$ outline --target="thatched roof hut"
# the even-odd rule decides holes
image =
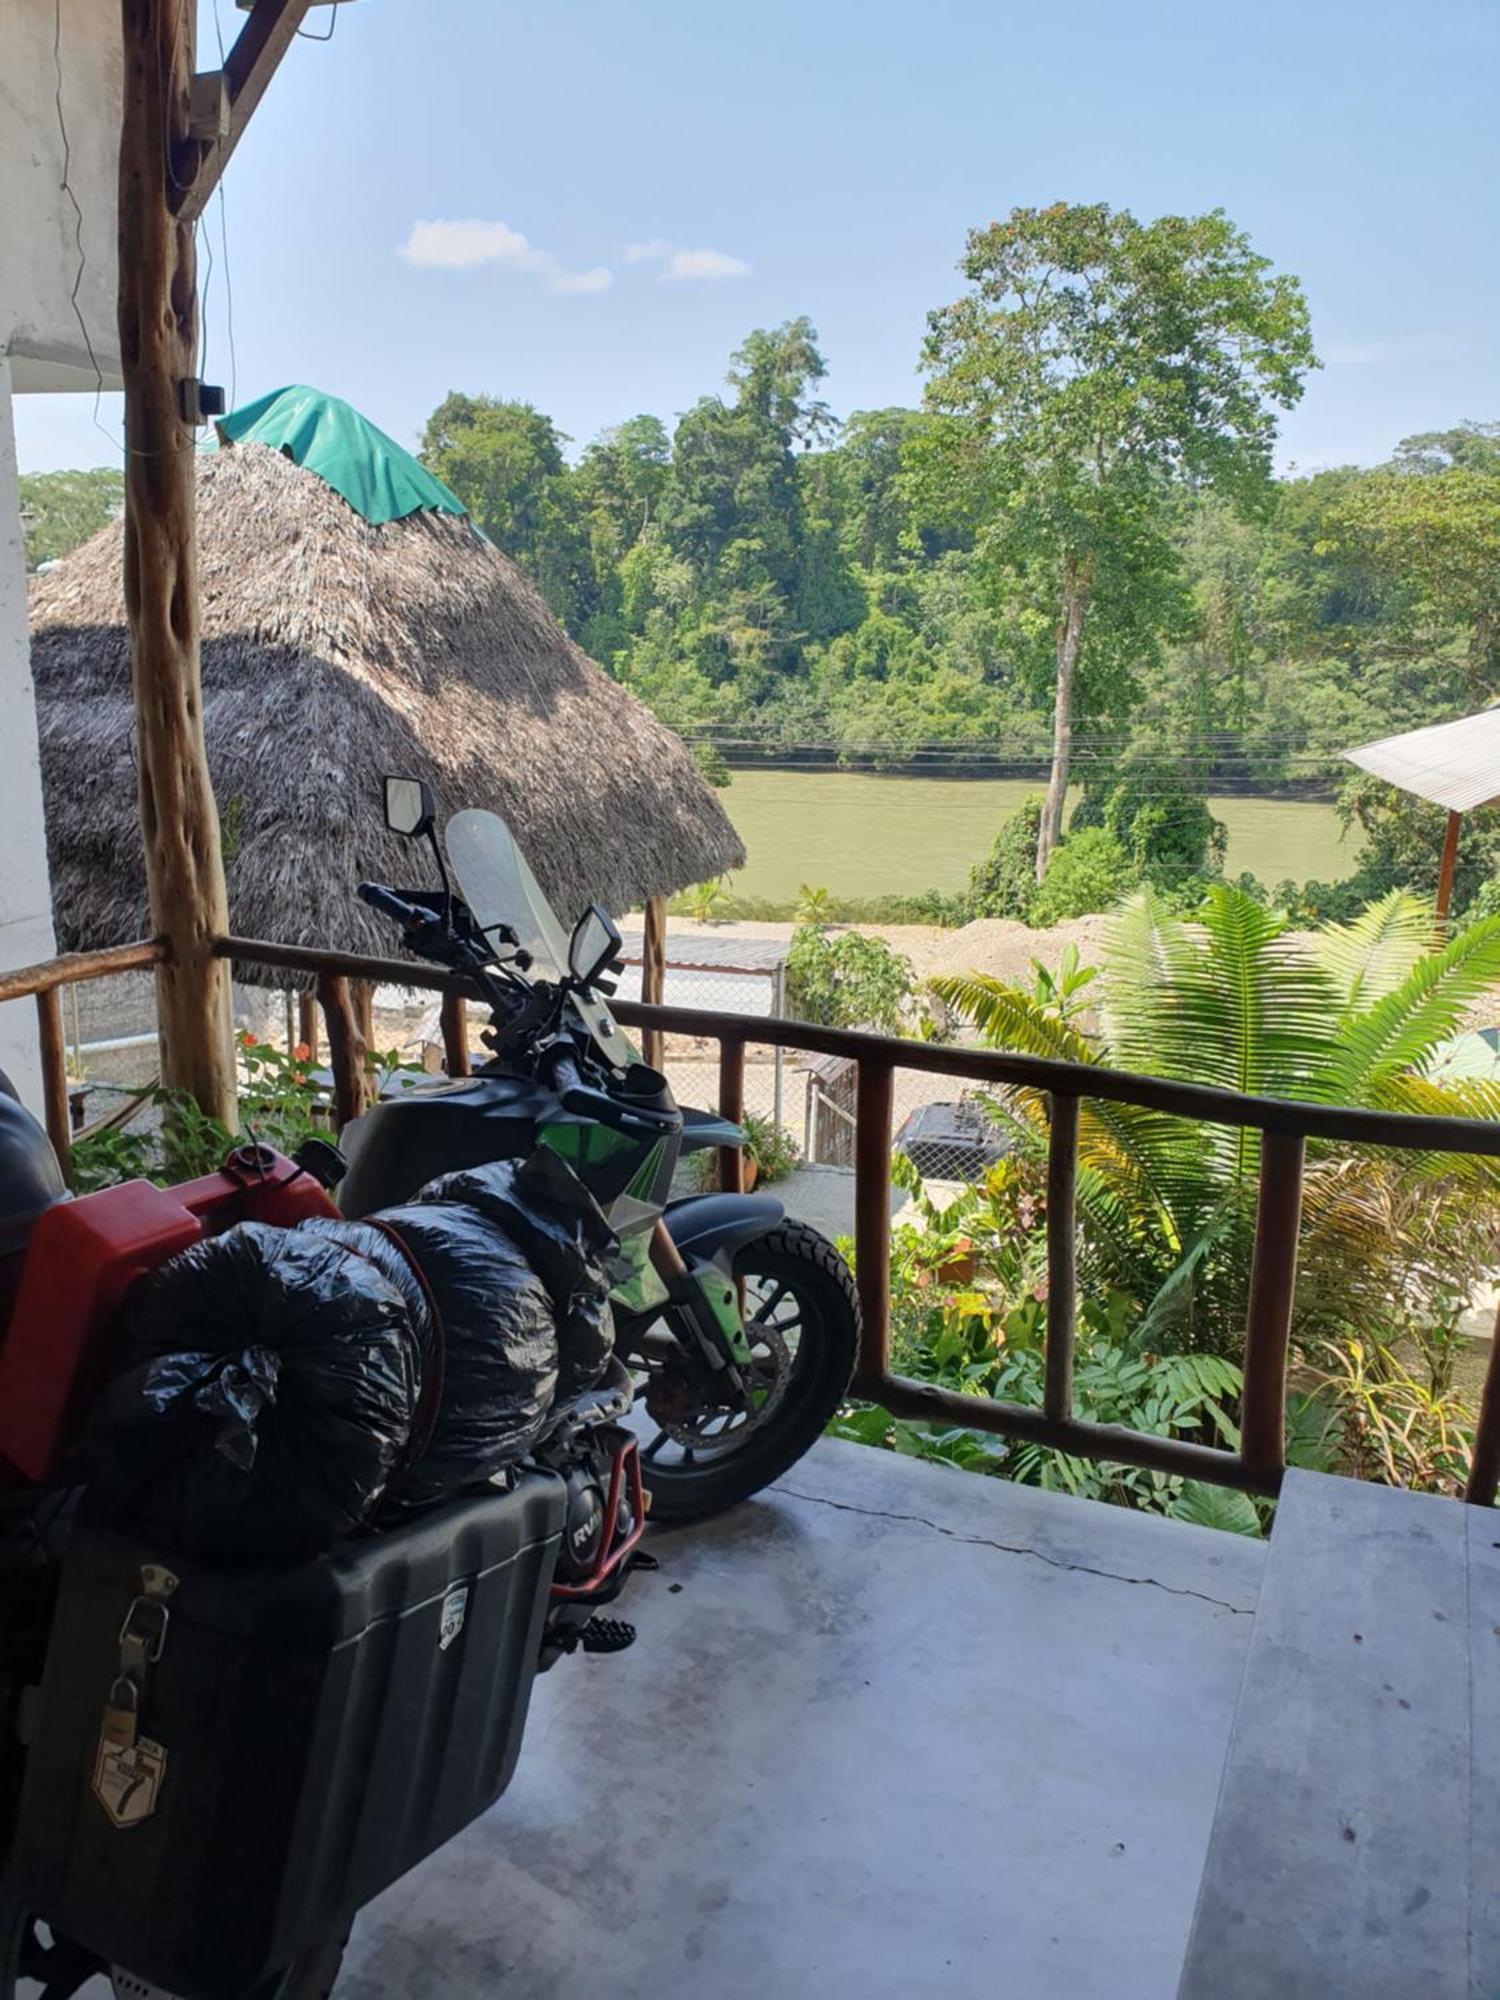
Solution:
[[[204,726],[223,830],[232,927],[241,935],[387,954],[396,946],[390,926],[355,899],[359,879],[425,880],[420,858],[382,827],[379,778],[389,770],[426,776],[448,811],[483,804],[504,812],[565,922],[593,899],[616,912],[743,864],[743,846],[683,744],[569,640],[526,577],[462,517],[426,510],[373,526],[317,475],[263,444],[242,442],[203,457],[199,470]],[[149,925],[139,836],[120,526],[111,525],[32,585],[32,640],[58,946],[81,950],[143,935]]]

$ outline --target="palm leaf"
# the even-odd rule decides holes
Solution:
[[[1184,1482],[1170,1509],[1172,1518],[1199,1526],[1258,1537],[1261,1533],[1260,1520],[1254,1504],[1246,1494],[1231,1489],[1191,1479]]]
[[[1309,1093],[1324,1102],[1369,1103],[1383,1086],[1402,1073],[1424,1071],[1438,1047],[1456,1031],[1469,1008],[1500,981],[1500,916],[1471,924],[1442,950],[1419,959],[1398,984],[1361,1012],[1344,1014],[1324,1067],[1311,1082]]]
[[[1328,925],[1315,935],[1311,947],[1316,959],[1338,988],[1346,1012],[1366,1008],[1398,987],[1417,963],[1433,950],[1436,932],[1433,906],[1429,901],[1397,888],[1369,906],[1348,925]]]

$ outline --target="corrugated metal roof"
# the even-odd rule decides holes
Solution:
[[[1351,763],[1407,792],[1454,811],[1462,812],[1500,800],[1500,709],[1500,704],[1457,720],[1395,735],[1342,753]]]

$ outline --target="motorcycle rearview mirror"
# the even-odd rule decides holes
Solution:
[[[385,821],[389,830],[403,837],[420,837],[432,833],[436,818],[436,804],[431,788],[422,779],[388,774],[384,779],[384,805]]]
[[[569,969],[573,979],[582,985],[592,984],[609,965],[621,948],[620,933],[610,916],[597,905],[591,905],[580,919],[573,933],[569,950]]]

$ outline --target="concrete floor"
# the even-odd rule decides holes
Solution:
[[[1264,1562],[1264,1544],[961,1474],[850,1445],[825,1442],[773,1492],[702,1528],[655,1535],[662,1572],[636,1580],[626,1602],[641,1638],[626,1656],[565,1661],[539,1684],[513,1789],[483,1821],[388,1892],[359,1919],[335,2000],[574,2000],[748,2000],[788,1994],[859,2000],[918,1993],[1109,2000],[1171,2000],[1182,1961]]]

